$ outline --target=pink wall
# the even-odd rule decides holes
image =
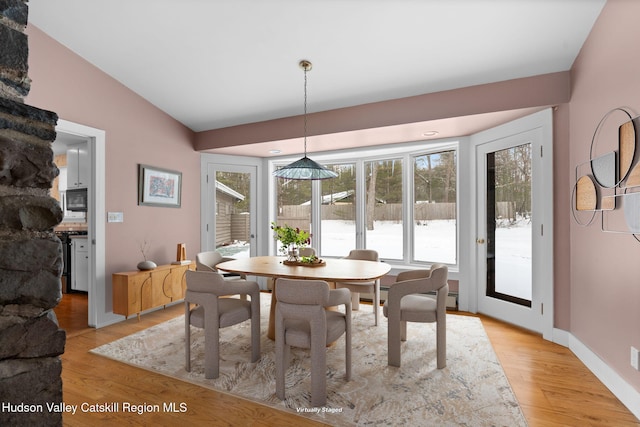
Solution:
[[[57,113],[61,119],[104,130],[106,135],[106,210],[124,213],[124,223],[106,223],[106,250],[107,300],[111,294],[111,274],[115,272],[133,270],[142,257],[139,247],[144,238],[150,241],[149,258],[161,265],[175,260],[177,243],[186,243],[188,258],[193,259],[200,248],[200,155],[193,150],[193,132],[121,84],[58,43],[37,28],[29,26],[27,33],[29,37],[29,75],[32,80],[31,91],[25,103]],[[139,163],[175,170],[182,171],[182,205],[181,209],[137,206],[137,168]],[[111,310],[110,300],[105,309]]]
[[[640,349],[640,243],[629,235],[605,233],[601,231],[598,217],[595,224],[588,227],[580,227],[571,219],[570,293],[571,297],[571,332],[635,388],[640,392],[640,373],[630,366],[630,345]],[[620,0],[609,0],[603,10],[572,69],[572,98],[570,104],[570,172],[579,164],[589,160],[589,152],[592,136],[601,118],[612,108],[626,107],[637,114],[640,110],[640,57],[637,46],[640,39],[640,27],[637,22],[640,11],[640,2]]]

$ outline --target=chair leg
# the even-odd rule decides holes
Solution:
[[[388,325],[388,365],[391,366],[400,367],[401,363],[401,321],[397,318],[393,320],[390,315]]]
[[[401,341],[406,341],[407,339],[407,322],[405,321],[401,321],[400,324],[401,329],[401,333],[400,335]]]
[[[288,356],[290,352],[290,346],[285,344],[281,346],[276,346],[276,396],[281,400],[285,400],[285,375],[288,363]]]
[[[326,369],[326,339],[324,345],[314,345],[313,339],[312,335],[311,354],[311,403],[313,407],[320,407],[326,405],[327,396],[326,393],[326,378],[327,374]],[[315,343],[319,344],[323,343]]]
[[[377,326],[379,321],[380,299],[380,284],[379,280],[376,280],[374,287],[374,305],[373,303],[374,318],[375,326]]]
[[[446,367],[446,325],[445,321],[438,321],[436,325],[436,330],[437,338],[436,336],[437,356],[437,368],[442,369]]]
[[[345,336],[345,352],[346,374],[345,376],[347,381],[351,381],[352,361],[352,350],[351,352],[352,344],[351,333],[350,322],[347,321]],[[347,314],[350,316],[350,313]]]
[[[361,293],[357,292],[351,291],[352,306],[352,310],[359,310],[360,294]]]
[[[259,296],[257,299],[257,304],[254,304],[253,297],[252,298],[252,315],[250,320],[251,324],[251,339],[252,355],[251,362],[257,362],[260,357],[260,325]],[[257,309],[253,308],[257,306]]]
[[[286,356],[287,351],[286,350],[287,345],[284,341],[284,327],[282,323],[282,318],[277,311],[276,314],[275,337],[275,353],[276,375],[276,395],[278,399],[283,400],[285,399],[285,390],[284,383]]]
[[[215,379],[219,377],[219,329],[216,324],[216,327],[205,327],[205,379]]]
[[[185,369],[187,372],[191,372],[190,365],[190,304],[187,302],[185,302]]]

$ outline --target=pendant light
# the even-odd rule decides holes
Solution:
[[[303,60],[298,64],[304,71],[304,157],[296,161],[273,172],[274,176],[281,178],[297,180],[320,180],[338,177],[337,173],[331,171],[307,157],[307,72],[311,70],[312,66],[311,62],[307,60]]]

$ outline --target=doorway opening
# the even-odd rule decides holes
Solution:
[[[552,150],[552,118],[550,109],[539,112],[472,136],[472,142],[475,147],[475,163],[476,203],[474,215],[476,219],[475,264],[477,311],[542,334],[545,339],[551,339],[553,332],[553,213],[551,200],[553,195]]]
[[[59,120],[56,130],[58,137],[66,148],[74,143],[86,144],[85,162],[86,170],[83,170],[83,177],[87,182],[83,182],[79,185],[86,189],[86,212],[76,212],[66,224],[73,224],[86,230],[86,235],[80,235],[79,238],[86,238],[84,248],[78,248],[77,256],[85,258],[77,260],[76,265],[81,266],[72,278],[72,282],[79,278],[81,279],[72,286],[81,287],[80,292],[86,292],[86,309],[81,296],[74,299],[74,304],[69,306],[71,312],[64,315],[79,322],[80,317],[86,320],[86,327],[100,327],[104,322],[107,313],[101,313],[98,309],[101,300],[99,296],[105,293],[105,217],[96,213],[105,211],[105,131],[63,120]],[[73,260],[71,260],[71,270],[73,271]],[[84,213],[84,219],[80,213]]]

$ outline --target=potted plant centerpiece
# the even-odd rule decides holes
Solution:
[[[282,243],[279,250],[282,254],[288,257],[286,261],[298,261],[299,252],[299,248],[304,247],[310,244],[311,235],[309,232],[288,226],[289,225],[280,226],[273,222],[271,224],[271,229],[274,230],[274,238]]]

